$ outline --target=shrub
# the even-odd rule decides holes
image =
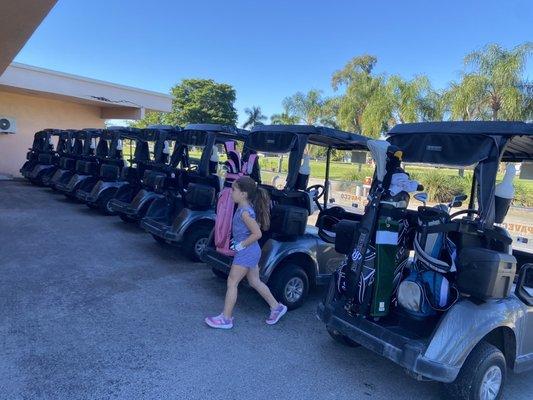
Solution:
[[[472,182],[472,178],[470,174],[468,174],[463,177],[450,175],[449,172],[445,172],[434,168],[429,168],[425,170],[413,171],[411,174],[411,178],[416,180],[424,186],[424,190],[428,193],[429,200],[433,202],[446,203],[450,201],[455,195],[462,194],[469,194]]]

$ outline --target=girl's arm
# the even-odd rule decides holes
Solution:
[[[242,214],[242,218],[245,224],[251,233],[249,237],[240,243],[245,247],[247,247],[257,241],[262,237],[262,233],[258,224],[249,214],[246,210]]]

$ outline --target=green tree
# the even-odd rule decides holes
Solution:
[[[283,112],[279,114],[272,114],[270,118],[271,124],[278,125],[292,125],[297,124],[300,122],[300,118],[296,116],[291,115],[286,111]]]
[[[159,125],[163,124],[164,125],[169,124],[168,119],[168,114],[161,112],[146,112],[145,117],[139,120],[131,122],[129,125],[133,127],[140,128],[145,128],[151,125]]]
[[[335,72],[332,77],[332,86],[334,90],[345,89],[338,101],[338,111],[336,120],[341,129],[363,133],[372,136],[378,136],[389,119],[391,104],[384,77],[373,75],[373,70],[377,62],[377,57],[370,55],[356,56],[348,62],[343,69]]]
[[[171,93],[173,97],[171,112],[166,114],[162,113],[150,113],[143,119],[134,123],[134,126],[145,126],[154,122],[183,126],[192,123],[214,123],[230,125],[235,125],[237,120],[237,114],[234,104],[236,97],[236,91],[231,85],[218,83],[210,79],[185,79],[171,89]]]
[[[359,132],[372,137],[378,137],[397,123],[412,122],[441,119],[445,111],[442,94],[432,89],[428,78],[424,76],[417,76],[409,81],[396,75],[390,77],[372,74],[378,59],[369,54],[352,58],[344,68],[334,73],[332,81],[333,90],[346,89],[337,101],[337,116],[336,121],[342,129]]]
[[[464,69],[462,78],[459,83],[452,83],[449,92],[451,115],[453,119],[474,120],[492,119],[511,120],[524,119],[528,117],[528,93],[522,89],[528,84],[523,78],[523,74],[527,60],[533,49],[533,44],[529,41],[510,50],[503,48],[497,44],[489,44],[481,50],[467,54],[464,59]]]
[[[263,115],[260,107],[252,106],[252,108],[247,108],[243,111],[248,115],[247,120],[243,123],[242,128],[244,129],[248,128],[252,128],[256,125],[262,125],[263,121],[267,120],[267,116]]]

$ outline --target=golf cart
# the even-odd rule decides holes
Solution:
[[[499,399],[502,395],[507,368],[520,372],[533,368],[533,267],[531,254],[512,252],[513,240],[502,224],[512,199],[499,196],[496,181],[499,162],[519,162],[533,159],[533,132],[531,124],[516,122],[434,122],[396,125],[389,133],[388,142],[381,143],[386,155],[377,164],[374,181],[364,215],[359,223],[343,221],[338,224],[336,245],[347,257],[334,274],[324,300],[319,304],[318,315],[333,338],[347,345],[361,345],[404,367],[411,376],[418,380],[429,379],[445,383],[446,398],[467,399]],[[441,204],[431,207],[424,205],[415,210],[407,209],[408,192],[397,193],[405,203],[400,207],[391,205],[391,189],[400,161],[452,167],[475,166],[468,208],[450,212],[451,206],[461,206],[466,196],[456,196],[448,206]],[[419,194],[414,197],[425,203],[427,195]],[[339,229],[345,233],[340,241]]]
[[[107,156],[101,160],[98,176],[91,180],[87,180],[76,192],[76,197],[81,201],[85,203],[91,208],[97,208],[105,214],[112,215],[113,213],[109,208],[109,203],[119,188],[128,182],[120,177],[125,166],[125,161],[123,157],[123,140],[135,140],[135,129],[126,127],[110,127],[103,131],[100,141],[104,140],[108,142],[109,151]]]
[[[140,181],[134,181],[120,187],[108,204],[109,212],[118,214],[124,222],[136,222],[142,219],[151,203],[156,199],[163,197],[163,193],[166,189],[166,185],[171,184],[179,171],[179,167],[188,167],[188,154],[183,152],[178,144],[181,128],[164,125],[155,125],[144,129],[140,135],[143,139],[141,143],[145,143],[153,145],[153,160],[140,161],[137,165],[137,175],[142,177]],[[172,145],[175,149],[170,157]]]
[[[182,133],[179,140],[180,146],[202,148],[202,154],[200,162],[196,170],[184,170],[180,175],[180,181],[166,192],[165,196],[157,199],[151,204],[140,225],[158,241],[181,246],[184,253],[193,261],[198,261],[210,234],[215,224],[215,205],[217,196],[222,188],[219,176],[217,175],[218,157],[217,145],[224,145],[227,158],[225,166],[229,175],[241,173],[242,165],[248,161],[248,156],[242,157],[236,150],[235,141],[244,141],[248,132],[231,126],[212,124],[191,124],[186,127]],[[252,176],[259,182],[258,158],[254,157],[255,163],[251,166]]]
[[[34,135],[32,146],[27,153],[26,157],[27,161],[23,165],[20,170],[22,176],[29,180],[29,175],[33,170],[35,166],[39,163],[39,156],[41,153],[46,154],[50,152],[53,149],[49,140],[50,135],[53,131],[51,128],[46,130],[38,131]]]
[[[32,183],[40,186],[45,185],[58,167],[60,157],[64,155],[70,143],[70,131],[54,130],[47,130],[45,141],[46,141],[45,150],[40,152],[37,157],[37,161],[27,176]],[[57,137],[57,141],[54,147],[54,137]]]
[[[98,173],[98,171],[101,160],[105,158],[108,152],[108,145],[106,140],[99,141],[102,131],[98,129],[83,129],[81,132],[83,143],[82,155],[76,161],[75,172],[67,182],[59,182],[55,184],[55,188],[64,194],[69,198],[75,200],[76,198],[76,191],[86,182],[92,182]]]
[[[261,279],[269,285],[276,297],[290,309],[297,308],[303,304],[310,288],[327,283],[332,272],[344,256],[336,252],[334,248],[335,235],[332,227],[341,219],[359,220],[360,215],[329,202],[329,173],[331,165],[331,154],[333,150],[367,150],[367,138],[362,136],[329,128],[298,125],[262,125],[254,128],[245,141],[246,148],[259,153],[289,154],[287,179],[285,185],[282,189],[263,184],[260,186],[269,192],[272,202],[270,229],[259,240],[262,251],[259,267]],[[228,276],[234,253],[221,244],[230,242],[226,236],[219,237],[215,229],[201,257],[212,269],[217,276]],[[307,187],[309,179],[309,170],[305,171],[302,165],[307,144],[325,147],[327,158],[324,184],[318,184]],[[315,206],[319,211],[315,226],[307,225],[308,218],[312,213]]]
[[[59,166],[51,177],[51,178],[47,180],[46,185],[57,191],[56,185],[68,183],[71,178],[76,172],[76,162],[82,159],[83,147],[83,131],[72,130],[74,131],[70,131],[70,142],[65,152],[59,160]]]

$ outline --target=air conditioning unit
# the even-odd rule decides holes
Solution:
[[[16,120],[13,118],[8,117],[0,116],[0,133],[10,134],[15,134],[16,132]]]

